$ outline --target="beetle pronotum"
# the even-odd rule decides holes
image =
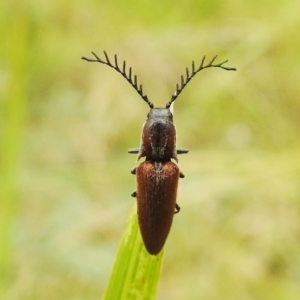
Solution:
[[[180,208],[176,202],[178,179],[185,177],[179,170],[178,165],[171,161],[171,158],[178,163],[177,154],[183,154],[188,153],[188,149],[176,149],[176,130],[173,121],[173,116],[170,110],[171,106],[188,83],[197,73],[204,69],[212,67],[217,67],[229,71],[235,71],[236,68],[223,67],[227,60],[217,64],[213,64],[217,55],[205,66],[205,56],[204,56],[199,67],[196,69],[193,61],[191,75],[186,67],[186,79],[182,75],[180,85],[176,84],[176,89],[169,102],[167,103],[165,108],[155,108],[153,104],[149,101],[147,95],[143,93],[142,85],[138,86],[137,78],[136,74],[132,79],[132,70],[130,66],[128,75],[126,71],[126,63],[124,60],[121,70],[118,65],[117,55],[114,56],[114,63],[111,63],[106,52],[104,51],[105,60],[100,59],[93,51],[93,60],[82,56],[82,59],[91,62],[96,62],[107,65],[114,69],[124,77],[134,88],[151,109],[143,126],[140,147],[127,150],[130,153],[138,154],[137,160],[144,156],[146,160],[130,172],[136,175],[137,181],[137,191],[131,194],[137,198],[137,207],[138,219],[140,230],[144,244],[148,252],[152,255],[156,255],[160,252],[164,245],[170,230],[174,213],[179,212]]]

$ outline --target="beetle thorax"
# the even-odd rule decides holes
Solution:
[[[165,108],[154,108],[149,111],[148,118],[143,127],[141,145],[139,157],[146,156],[146,160],[155,161],[170,161],[172,157],[175,158],[176,154],[174,156],[176,145],[176,132],[175,127],[173,122],[173,118],[172,114],[169,109]]]

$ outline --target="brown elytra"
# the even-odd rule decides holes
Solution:
[[[175,210],[177,190],[179,175],[179,169],[176,164],[172,162],[158,163],[147,161],[145,161],[136,168],[137,184],[137,196],[138,218],[141,233],[143,241],[147,250],[150,254],[155,255],[159,253],[163,247],[170,230]]]

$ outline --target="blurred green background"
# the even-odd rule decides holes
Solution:
[[[300,291],[300,144],[299,140],[300,120],[299,82],[300,74],[299,52],[300,6],[298,0],[225,1],[95,1],[46,1],[6,1],[1,4],[0,17],[1,46],[0,71],[1,116],[0,121],[1,231],[0,246],[1,295],[3,299],[99,299],[104,291],[126,220],[135,202],[130,196],[135,186],[135,179],[128,171],[136,165],[136,156],[127,154],[127,148],[138,147],[142,124],[149,108],[128,83],[118,74],[107,66],[81,61],[81,55],[91,57],[91,49],[103,58],[102,50],[115,55],[132,67],[150,100],[160,107],[168,102],[185,69],[194,59],[197,65],[205,54],[208,59],[219,53],[218,62],[229,59],[227,66],[238,68],[237,73],[215,69],[204,70],[195,77],[178,98],[175,105],[175,120],[178,132],[178,147],[190,148],[190,154],[180,157],[179,166],[187,178],[180,181],[178,203],[183,210],[176,216],[167,242],[161,280],[157,299],[299,299]]]

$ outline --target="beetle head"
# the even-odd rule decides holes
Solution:
[[[169,108],[151,108],[150,111],[147,116],[148,119],[166,119],[166,118],[171,120],[172,122],[173,116]]]

